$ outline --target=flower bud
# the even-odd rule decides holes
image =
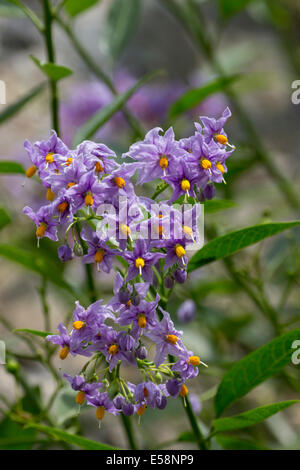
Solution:
[[[118,294],[118,298],[120,303],[125,304],[130,300],[130,293],[126,286],[122,286]]]
[[[140,303],[141,299],[139,294],[137,293],[135,294],[131,297],[131,301],[132,305],[136,306],[137,307]]]
[[[58,254],[59,258],[63,263],[68,261],[72,259],[73,255],[73,252],[71,248],[66,244],[65,245],[61,245],[58,249]]]
[[[177,269],[174,273],[175,280],[180,284],[182,284],[186,281],[187,277],[187,273],[186,270],[182,269]]]
[[[160,396],[162,397],[158,397],[156,401],[156,405],[158,409],[162,410],[166,407],[167,403],[167,398],[163,395]]]
[[[147,351],[146,347],[142,346],[139,346],[136,350],[136,354],[137,358],[142,360],[146,359],[147,355]]]
[[[158,383],[162,383],[163,381],[162,375],[158,372],[156,372],[155,377],[155,381]]]
[[[167,381],[166,386],[168,393],[172,396],[176,396],[179,392],[181,388],[181,384],[175,379],[171,379]]]
[[[167,276],[165,279],[164,283],[166,288],[170,288],[169,289],[173,288],[175,281],[173,277],[171,276]]]
[[[125,416],[130,416],[134,414],[134,405],[131,403],[125,402],[122,407],[122,411]]]
[[[83,254],[83,249],[81,245],[77,242],[76,242],[73,247],[73,251],[75,255],[79,257],[83,256],[84,252]]]
[[[191,321],[195,318],[196,314],[196,306],[193,300],[189,299],[188,299],[181,304],[177,312],[177,316],[178,320],[182,323],[187,323]]]

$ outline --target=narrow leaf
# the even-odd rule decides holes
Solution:
[[[291,362],[292,345],[293,341],[300,338],[300,329],[295,329],[276,338],[270,342],[251,353],[235,364],[224,376],[219,386],[215,400],[215,411],[218,418],[228,406],[238,399],[242,397],[255,387],[270,377],[276,374],[286,365]]]
[[[17,174],[25,174],[25,172],[24,168],[20,163],[13,161],[0,161],[0,175],[1,173],[10,174],[10,173]]]
[[[15,329],[14,328],[13,333],[17,333],[19,332],[32,334],[40,337],[45,338],[49,335],[53,335],[53,333],[42,331],[30,329],[23,328],[25,329]]]
[[[1,229],[11,222],[11,218],[10,217],[7,213],[3,208],[0,208],[0,229]]]
[[[188,273],[207,264],[231,255],[245,248],[261,241],[266,238],[273,236],[283,231],[296,227],[300,225],[300,221],[295,221],[293,222],[271,223],[258,225],[249,227],[236,231],[227,234],[216,238],[209,242],[194,255],[189,262],[188,267]]]
[[[97,130],[103,126],[116,112],[120,110],[136,91],[140,88],[146,83],[158,75],[159,72],[153,72],[155,73],[148,74],[141,79],[132,87],[124,93],[119,95],[108,105],[102,108],[97,112],[80,128],[75,136],[74,141],[75,146],[81,142],[90,138],[95,134]]]
[[[101,0],[67,0],[64,6],[67,12],[70,16],[74,17],[80,14],[86,10],[97,4]]]
[[[111,446],[94,441],[88,439],[77,435],[68,433],[60,429],[43,425],[37,424],[32,422],[28,424],[28,427],[33,428],[40,432],[45,434],[57,440],[57,439],[68,443],[76,446],[82,449],[87,450],[118,450]]]
[[[38,59],[32,55],[30,56],[33,61],[46,76],[50,79],[56,81],[63,79],[67,77],[73,73],[73,71],[69,68],[65,66],[60,65],[49,62],[42,62]]]
[[[217,432],[224,432],[231,431],[243,428],[252,426],[261,422],[265,420],[271,416],[287,408],[294,404],[300,403],[300,400],[289,400],[259,407],[243,413],[233,416],[214,420],[213,423],[214,430]]]
[[[38,96],[45,86],[45,84],[43,83],[35,87],[22,97],[15,102],[10,105],[6,106],[2,112],[0,114],[0,125],[18,113],[23,107],[37,96]]]
[[[247,439],[239,439],[231,436],[219,435],[217,437],[216,435],[216,440],[221,447],[226,450],[268,450],[263,446],[255,442],[251,441]]]
[[[223,91],[226,87],[235,81],[241,76],[236,74],[234,75],[215,79],[199,88],[191,89],[186,92],[178,99],[173,103],[171,107],[169,112],[170,118],[174,118],[185,112],[190,110],[198,105],[207,98],[213,94]]]
[[[249,3],[254,0],[220,0],[218,1],[219,5],[219,8],[222,16],[227,19],[231,17],[233,15],[240,12],[241,11],[247,7]]]

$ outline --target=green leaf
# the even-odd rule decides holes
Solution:
[[[5,174],[9,173],[18,174],[25,174],[25,172],[24,167],[20,163],[13,161],[0,161],[0,173],[5,173]]]
[[[230,17],[235,14],[238,13],[247,7],[249,3],[254,0],[218,0],[220,12],[225,19],[231,18]]]
[[[120,0],[114,0],[108,12],[108,15],[104,32],[104,41],[106,41],[109,54],[116,61],[121,55],[130,41],[138,25],[141,8],[141,1],[139,0]]]
[[[77,435],[68,433],[60,429],[43,425],[37,424],[32,422],[28,424],[28,427],[33,428],[40,432],[48,435],[53,438],[57,440],[57,439],[63,441],[81,448],[85,450],[117,450],[117,448],[104,444],[94,441],[88,439]]]
[[[239,439],[234,437],[219,435],[221,436],[216,436],[216,440],[220,446],[224,449],[229,450],[266,450],[266,447],[264,447],[257,443],[249,440],[243,439]]]
[[[217,419],[213,421],[213,427],[216,432],[223,432],[232,431],[243,428],[252,426],[261,422],[265,420],[271,416],[287,408],[294,404],[300,403],[300,400],[291,400],[287,401],[284,401],[262,406],[240,414],[229,417]]]
[[[293,221],[295,222],[268,223],[249,227],[236,231],[227,234],[216,238],[209,242],[194,255],[190,260],[188,266],[188,272],[194,271],[194,270],[214,261],[227,257],[245,248],[261,241],[264,239],[277,234],[288,229],[296,227],[300,225],[300,221]]]
[[[3,208],[0,208],[0,229],[4,228],[5,226],[11,222],[11,218],[10,217],[7,213]]]
[[[5,417],[0,423],[0,436],[1,434],[0,443],[0,450],[26,450],[31,448],[34,442],[33,441],[36,436],[36,431],[33,429],[25,429],[19,424],[9,419],[9,417]]]
[[[237,204],[233,201],[228,200],[224,199],[225,200],[217,199],[211,199],[213,200],[209,200],[205,201],[204,206],[205,214],[210,213],[215,213],[219,211],[226,210],[237,206]]]
[[[78,131],[75,136],[74,141],[75,146],[81,142],[90,138],[95,134],[97,130],[103,126],[115,113],[121,109],[134,93],[146,83],[155,77],[161,72],[156,72],[148,74],[141,79],[132,87],[124,93],[119,95],[108,105],[102,108],[91,117]]]
[[[42,62],[38,59],[32,55],[30,56],[33,61],[39,68],[50,80],[57,81],[65,78],[71,75],[73,72],[71,69],[65,66],[60,65],[49,62]]]
[[[238,79],[241,76],[236,74],[234,75],[215,79],[199,88],[190,89],[186,92],[172,104],[169,112],[170,118],[174,118],[185,112],[190,110],[198,105],[210,96],[214,94],[222,91],[229,85]]]
[[[38,96],[45,86],[45,84],[44,83],[35,87],[22,97],[10,105],[6,106],[2,112],[0,114],[0,125],[15,115],[28,103],[37,96]]]
[[[25,15],[19,8],[14,5],[10,4],[10,2],[3,0],[1,0],[0,3],[0,16],[12,18],[23,18],[26,16]]]
[[[17,263],[26,268],[38,274],[52,282],[54,284],[68,291],[74,295],[74,291],[73,287],[62,278],[61,274],[58,270],[56,265],[48,258],[38,252],[38,249],[34,251],[27,251],[18,247],[5,244],[0,244],[0,256]]]
[[[64,6],[67,12],[70,16],[74,17],[88,9],[97,4],[101,0],[67,0]]]
[[[183,432],[178,436],[177,441],[178,442],[195,442],[195,437],[193,433],[188,431],[184,432]]]
[[[23,328],[25,329],[14,329],[13,332],[14,333],[20,332],[25,333],[29,333],[40,337],[45,338],[49,335],[53,335],[53,333],[49,332],[42,331],[38,330],[29,329]]]
[[[228,406],[238,399],[242,397],[255,387],[270,377],[276,374],[286,365],[291,362],[291,355],[292,351],[291,346],[293,341],[300,338],[300,329],[295,329],[276,338],[270,342],[251,353],[235,364],[224,376],[219,386],[215,400],[215,411],[218,418]]]

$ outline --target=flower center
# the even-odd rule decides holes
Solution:
[[[183,384],[179,393],[179,394],[182,398],[186,396],[188,393],[188,388],[184,385],[186,384]]]
[[[221,134],[218,134],[214,136],[216,141],[221,144],[224,145],[226,145],[228,142],[228,140],[226,136]]]
[[[99,406],[98,408],[97,406],[96,413],[96,417],[98,420],[102,420],[104,418],[105,412],[105,408],[103,406]]]
[[[57,208],[58,212],[63,213],[66,211],[69,205],[69,204],[65,201],[63,202],[59,204],[58,204]]]
[[[47,154],[45,158],[45,160],[48,164],[53,163],[54,160],[53,155],[55,153],[51,152]]]
[[[45,237],[44,236],[48,226],[47,225],[46,223],[42,222],[41,222],[37,228],[36,231],[36,236],[39,238]]]
[[[59,356],[61,360],[67,359],[65,358],[68,356],[69,352],[69,348],[70,347],[67,346],[63,347],[60,351]]]
[[[74,158],[70,157],[66,159],[66,163],[65,164],[66,166],[70,166],[73,161],[73,159]]]
[[[147,388],[145,386],[144,389],[144,396],[147,398],[149,396],[149,392]]]
[[[126,302],[126,306],[129,308],[131,304],[131,299],[130,299]]]
[[[175,252],[178,258],[181,258],[185,256],[185,250],[183,246],[178,244],[178,245],[175,246]]]
[[[92,206],[94,202],[94,200],[92,195],[89,191],[85,196],[85,197],[84,201],[86,206]]]
[[[181,189],[186,192],[187,191],[191,190],[190,189],[190,183],[187,179],[183,179],[181,182]]]
[[[94,258],[95,263],[100,263],[104,260],[103,259],[105,253],[104,250],[100,249],[95,253]]]
[[[166,169],[168,166],[168,158],[167,160],[166,156],[162,156],[159,161],[159,164],[162,169]]]
[[[118,351],[118,346],[116,344],[112,344],[111,346],[110,344],[108,351],[111,356],[114,356]]]
[[[223,174],[225,173],[225,170],[223,166],[219,161],[216,165],[217,169]]]
[[[138,408],[137,413],[138,416],[142,416],[145,412],[147,407],[144,403],[144,405],[142,405]]]
[[[76,403],[81,406],[81,404],[82,406],[85,400],[85,393],[83,391],[79,391],[76,396],[75,399]]]
[[[183,229],[184,233],[190,236],[192,236],[193,232],[193,231],[192,227],[184,225],[183,224]]]
[[[211,167],[211,162],[207,159],[202,159],[200,162],[203,169],[205,170],[209,170]]]
[[[55,197],[55,193],[53,192],[52,191],[49,187],[46,194],[46,199],[50,201],[53,201]]]
[[[114,181],[117,187],[121,189],[125,187],[125,183],[126,184],[124,179],[120,177],[116,177],[115,176]]]
[[[31,178],[36,172],[37,171],[37,167],[34,165],[30,166],[26,171],[25,174],[27,178]]]
[[[121,228],[122,233],[128,236],[131,232],[131,229],[125,224],[121,224],[120,228]]]
[[[77,184],[74,182],[69,182],[67,185],[67,187],[68,189]]]
[[[147,324],[147,322],[146,318],[144,314],[140,314],[138,317],[138,324],[139,328],[145,328]]]
[[[98,173],[100,173],[104,171],[104,167],[99,163],[101,162],[96,162],[95,167],[95,171]]]
[[[143,258],[139,257],[135,260],[135,264],[136,268],[143,268],[145,266],[145,262]]]
[[[73,324],[74,329],[79,330],[81,329],[85,326],[85,322],[78,320],[79,321],[75,321]]]
[[[199,357],[197,356],[190,356],[188,360],[188,363],[194,366],[196,366],[200,365],[200,361],[201,362]]]
[[[169,333],[166,338],[169,343],[173,345],[177,344],[178,340],[178,337],[176,335],[170,334]]]

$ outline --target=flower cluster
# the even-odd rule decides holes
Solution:
[[[62,323],[58,326],[59,334],[47,336],[48,340],[60,346],[60,359],[64,359],[70,354],[90,358],[76,377],[65,376],[77,392],[76,401],[81,406],[85,401],[96,408],[96,416],[101,421],[106,411],[113,414],[142,415],[147,407],[163,409],[167,403],[167,397],[185,396],[188,392],[186,381],[197,376],[201,360],[186,348],[182,340],[182,332],[176,329],[169,313],[163,309],[175,282],[182,283],[187,279],[187,250],[197,239],[197,220],[201,201],[214,197],[214,183],[221,183],[227,170],[225,162],[233,150],[224,131],[224,125],[231,113],[227,107],[220,119],[201,117],[202,124],[196,123],[195,135],[176,141],[172,127],[164,133],[160,128],[151,129],[142,142],[134,143],[123,156],[123,163],[118,163],[115,153],[104,144],[85,141],[74,150],[69,149],[59,138],[54,131],[48,140],[34,143],[24,142],[32,164],[25,173],[30,178],[37,172],[46,191],[47,204],[35,210],[25,206],[24,211],[35,223],[38,243],[44,236],[56,241],[60,238],[63,242],[58,249],[58,256],[63,263],[81,255],[83,263],[94,264],[98,270],[108,274],[115,265],[114,295],[106,304],[100,299],[86,308],[76,301],[71,332]],[[161,180],[152,199],[137,195],[132,181],[136,173],[138,186],[157,179]],[[125,380],[120,373],[120,364],[137,366],[143,381],[136,385]],[[172,197],[159,203],[154,200],[157,194],[163,193],[168,187],[172,189]],[[155,345],[155,357],[149,357],[152,345]],[[185,211],[185,202],[190,202]]]

